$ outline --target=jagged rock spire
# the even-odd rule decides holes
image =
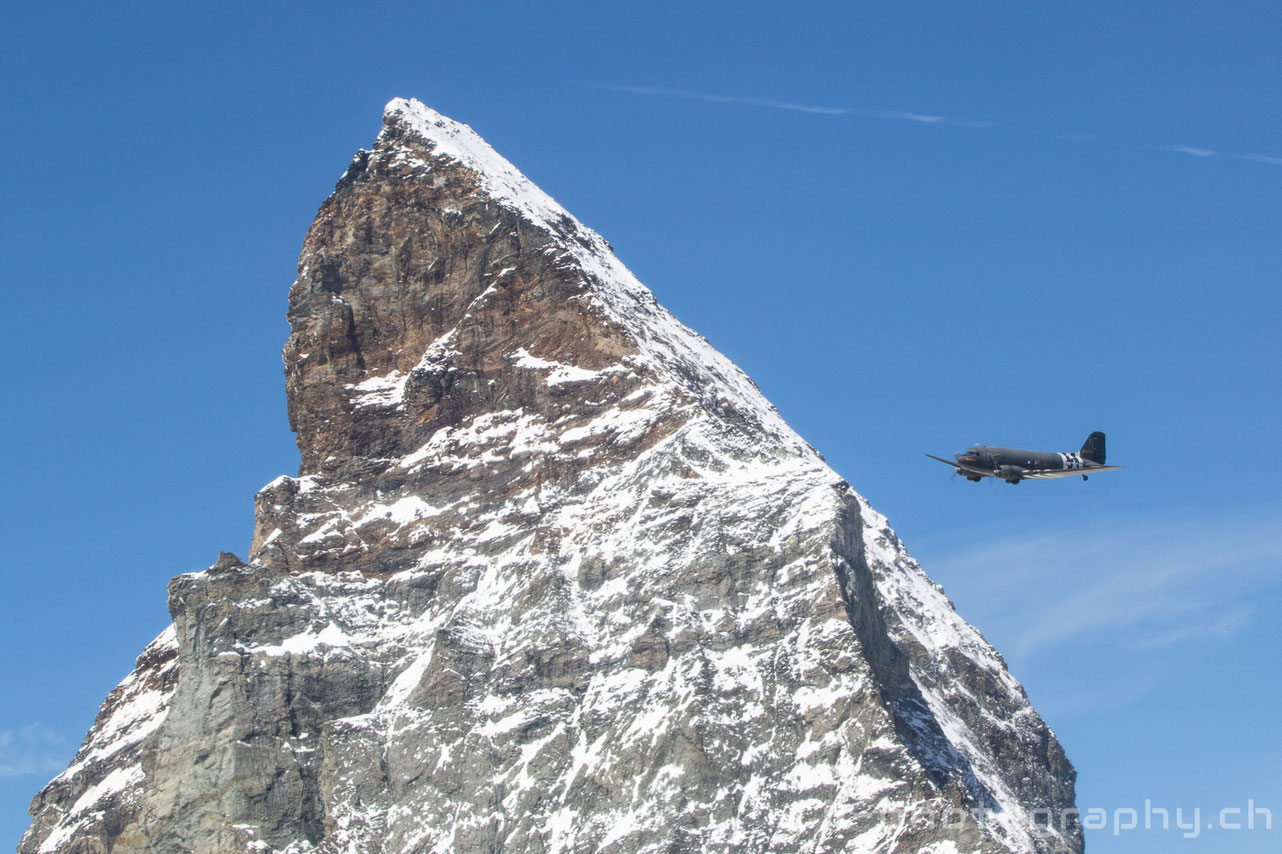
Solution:
[[[374,149],[358,153],[308,233],[290,299],[291,336],[284,352],[290,415],[303,454],[300,476],[279,478],[259,492],[249,563],[228,559],[170,582],[172,626],[107,701],[76,762],[39,795],[20,852],[110,850],[114,852],[721,851],[1081,851],[1081,831],[1071,820],[1074,771],[996,652],[955,613],[877,513],[784,424],[745,375],[657,304],[607,247],[468,129],[413,101],[391,101]]]

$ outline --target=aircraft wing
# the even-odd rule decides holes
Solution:
[[[955,468],[963,470],[979,476],[994,476],[991,470],[972,466],[955,460],[949,460],[929,454],[924,454],[932,459],[942,462]]]
[[[1087,468],[1055,470],[1030,470],[1021,474],[1019,477],[1031,479],[1050,479],[1094,474],[1095,473],[1116,470],[1124,468],[1123,466],[1092,466]]]

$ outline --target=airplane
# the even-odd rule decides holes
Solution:
[[[995,477],[1014,485],[1025,479],[1047,479],[1080,475],[1085,482],[1089,474],[1120,469],[1124,466],[1105,465],[1105,433],[1092,432],[1078,453],[1053,453],[982,446],[975,446],[955,455],[954,461],[928,454],[926,456],[955,467],[956,473],[978,483],[983,477]]]

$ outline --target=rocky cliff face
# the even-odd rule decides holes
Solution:
[[[413,101],[394,100],[373,150],[358,153],[309,230],[290,297],[286,373],[290,416],[303,457],[299,477],[281,477],[260,491],[248,563],[226,553],[207,571],[175,577],[168,591],[174,625],[145,650],[134,673],[108,697],[75,762],[37,796],[20,852],[288,852],[1081,851],[1081,835],[1072,819],[1074,769],[995,651],[955,613],[876,512],[787,427],[746,376],[658,305],[604,243],[524,178],[470,130]]]

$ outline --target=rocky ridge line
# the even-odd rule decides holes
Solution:
[[[358,153],[308,232],[291,296],[286,391],[303,461],[299,477],[281,477],[259,492],[249,562],[225,555],[209,570],[173,579],[168,602],[175,622],[107,701],[74,764],[38,795],[20,852],[602,851],[1081,851],[1081,830],[1064,819],[1073,802],[1073,768],[1000,659],[907,554],[884,520],[791,431],[740,370],[664,311],[607,246],[462,125],[400,98],[389,103],[375,148]]]

